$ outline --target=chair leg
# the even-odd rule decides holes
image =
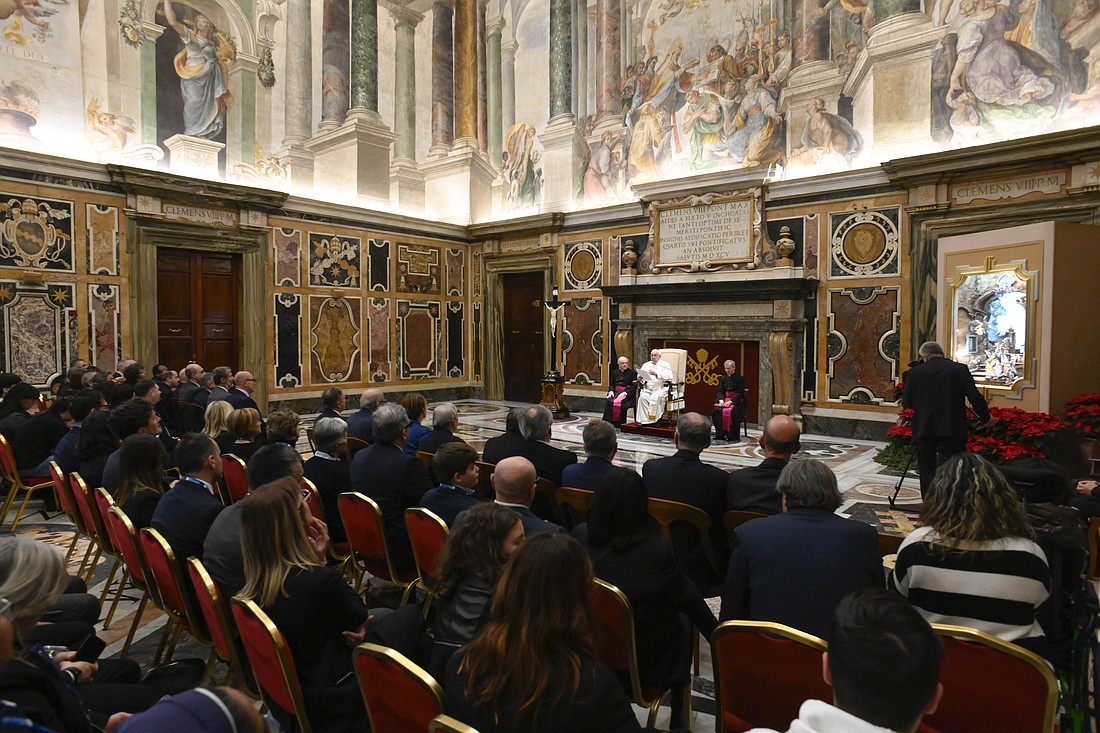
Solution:
[[[668,697],[668,692],[667,690],[661,695],[655,699],[649,707],[649,712],[647,720],[647,727],[650,728],[654,727],[655,721],[658,714],[661,703]]]
[[[99,601],[101,607],[105,602],[106,598],[113,583],[120,564],[119,558],[115,557],[106,583],[101,594]]]
[[[125,658],[132,643],[134,638],[145,608],[149,598],[147,593],[143,595],[135,612],[134,618],[120,654],[120,658]]]
[[[17,512],[17,514],[10,528],[12,532],[15,532],[18,525],[25,511],[33,492],[26,490],[24,497]]]
[[[78,571],[75,575],[84,578],[85,568],[89,560],[94,544],[89,537],[89,541]],[[79,530],[77,533],[78,540],[80,536]]]
[[[74,534],[73,539],[69,546],[65,556],[65,562],[67,563],[70,561],[80,536],[78,532],[74,530]]]
[[[7,515],[17,495],[18,491],[17,485],[9,481],[8,482],[8,490],[3,502],[3,504],[0,508],[0,523],[6,520]]]
[[[177,620],[168,615],[162,636],[152,662],[153,666],[160,665],[170,636],[174,629],[174,625],[178,625]]]
[[[200,684],[206,684],[210,679],[214,669],[217,658],[217,654],[215,649],[211,646],[211,651],[201,678]]]
[[[166,663],[171,662],[173,657],[175,648],[183,631],[183,620],[178,620],[174,632],[165,653],[165,657],[163,661]]]
[[[89,583],[99,560],[102,554],[102,547],[97,544],[95,553],[88,568],[87,572],[83,579],[84,579],[85,583]]]
[[[119,583],[118,588],[109,610],[103,626],[104,630],[108,629],[114,616],[116,609],[126,587],[127,581],[129,578],[129,572],[124,568]]]
[[[700,674],[701,654],[700,647],[700,642],[701,634],[697,631],[693,629],[693,673],[697,678]]]

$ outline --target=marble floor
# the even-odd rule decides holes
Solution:
[[[898,472],[887,469],[871,460],[881,444],[869,441],[839,440],[825,436],[803,435],[801,457],[814,457],[824,461],[836,472],[844,500],[839,512],[879,526],[883,531],[908,532],[915,517],[912,504],[919,501],[918,481],[911,475],[905,479],[898,498],[899,508],[891,512],[888,503],[898,479]],[[517,403],[466,400],[455,402],[460,412],[459,435],[480,451],[484,441],[503,431],[508,410]],[[703,731],[714,730],[713,678],[708,644],[701,647],[700,674],[693,679],[692,730]],[[33,512],[20,523],[18,534],[67,548],[74,530],[64,515],[45,515],[39,502],[32,502]],[[749,429],[750,437],[738,443],[718,443],[703,453],[703,460],[727,470],[758,464],[764,455],[756,442],[760,431]],[[675,452],[670,440],[620,433],[616,464],[639,470],[646,460]],[[144,666],[150,664],[165,623],[164,615],[149,603],[144,613],[130,655]],[[119,654],[141,595],[129,590],[120,602],[111,627],[104,629],[102,618],[97,627],[108,645],[105,656]],[[554,423],[552,444],[577,453],[583,459],[582,429],[589,419],[598,415],[580,412]],[[100,594],[105,588],[112,560],[100,558],[89,584],[91,593]],[[185,637],[176,651],[176,657],[207,657],[207,648]],[[70,573],[76,573],[87,543],[80,541],[70,563]],[[668,711],[665,707],[657,718],[657,727],[667,727]],[[297,447],[305,456],[311,454],[304,433]],[[14,517],[14,508],[2,521],[7,528]],[[219,663],[214,678],[221,679],[226,670]],[[644,725],[646,712],[636,707],[639,719]],[[304,425],[312,424],[313,415],[302,415]],[[712,599],[716,613],[718,599]]]

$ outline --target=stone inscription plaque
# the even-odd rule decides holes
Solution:
[[[692,263],[718,263],[751,262],[753,258],[753,237],[754,203],[752,197],[741,197],[734,199],[718,200],[711,203],[684,204],[658,208],[655,230],[659,264],[663,266]]]

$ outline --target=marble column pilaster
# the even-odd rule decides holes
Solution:
[[[572,66],[571,20],[573,0],[551,0],[550,7],[549,52],[549,110],[551,123],[557,118],[573,117],[571,100]]]
[[[445,156],[454,141],[454,118],[455,108],[454,85],[454,69],[453,0],[436,0],[432,7],[433,21],[432,34],[432,133],[429,154],[434,157]]]
[[[502,109],[502,131],[505,135],[516,122],[515,101],[515,58],[519,43],[513,38],[501,44],[501,60],[502,64],[501,73]]]
[[[601,119],[609,115],[616,114],[621,91],[620,82],[621,61],[620,54],[620,0],[597,0],[597,21],[596,25],[597,39],[596,48],[597,58],[596,99],[597,116]]]
[[[322,66],[321,78],[322,82],[321,117],[318,129],[324,131],[335,129],[345,120],[349,107],[350,70],[349,66],[350,52],[349,34],[350,30],[349,0],[324,0],[323,7]]]
[[[456,0],[454,33],[455,39],[455,57],[464,61],[454,66],[455,121],[455,138],[452,148],[468,147],[478,150],[477,107],[477,0]]]
[[[352,0],[352,12],[351,33],[352,37],[351,58],[351,114],[362,116],[366,113],[372,117],[378,117],[378,37],[377,0]]]
[[[625,78],[627,74],[627,69],[635,63],[636,48],[634,36],[633,11],[633,0],[621,0],[622,43],[620,72],[621,78]]]
[[[546,177],[542,210],[547,211],[568,211],[576,207],[574,177],[580,162],[575,150],[574,139],[576,128],[576,119],[572,111],[571,88],[571,17],[575,0],[551,0],[550,15],[549,104],[550,118],[541,137],[545,153],[543,169]]]
[[[293,188],[299,191],[312,189],[314,172],[313,154],[304,146],[312,135],[313,105],[312,82],[312,42],[310,0],[287,0],[286,22],[288,27],[300,31],[287,33],[286,54],[284,121],[284,133],[282,157],[290,162],[290,175]]]
[[[488,104],[487,100],[488,74],[486,12],[486,4],[479,0],[477,6],[477,133],[480,151],[486,153],[488,149]]]
[[[395,58],[394,128],[396,138],[390,171],[390,186],[391,202],[398,210],[408,212],[422,212],[424,205],[424,175],[419,171],[416,161],[416,119],[415,98],[416,84],[415,65],[416,61],[415,28],[424,17],[404,7],[393,7],[389,10],[394,23],[396,39]]]
[[[488,153],[490,161],[494,167],[501,168],[503,135],[502,126],[502,70],[501,43],[502,31],[505,23],[503,18],[497,17],[487,23],[487,55],[488,59],[487,78],[487,93],[488,115],[487,127],[488,139]]]
[[[590,114],[588,106],[590,82],[588,49],[588,0],[577,0],[574,16],[576,29],[575,40],[575,77],[577,81],[574,91],[576,115],[578,119],[583,119]]]

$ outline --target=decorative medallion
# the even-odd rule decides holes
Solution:
[[[603,267],[602,256],[602,243],[599,239],[594,241],[573,242],[565,245],[564,264],[565,282],[565,290],[572,291],[589,290],[600,286]]]
[[[71,203],[43,200],[13,198],[0,204],[0,266],[17,267],[27,267],[70,272],[74,270],[72,240],[73,212]]]
[[[831,215],[832,231],[830,246],[832,259],[830,271],[830,277],[854,277],[876,275],[897,274],[899,265],[898,251],[900,246],[900,236],[898,226],[898,210],[893,209],[873,210]]]

